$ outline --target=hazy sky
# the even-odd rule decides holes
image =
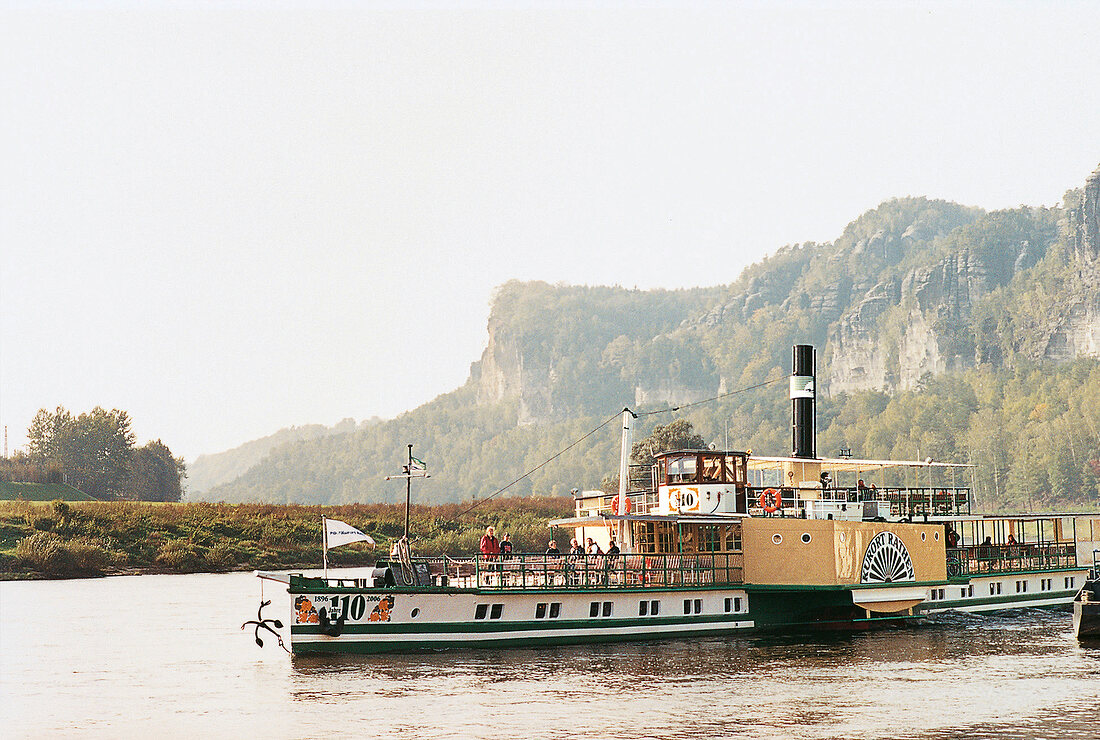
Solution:
[[[1100,3],[809,3],[567,4],[417,3],[80,3],[1,3],[0,20],[0,415],[14,449],[40,407],[86,411],[97,405],[129,410],[140,443],[157,436],[186,457],[223,450],[288,425],[395,415],[461,385],[485,344],[488,307],[493,287],[513,278],[649,288],[722,284],[784,243],[834,240],[847,222],[891,196],[926,195],[992,208],[1056,203],[1100,164]]]

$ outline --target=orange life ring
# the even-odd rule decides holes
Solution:
[[[615,496],[612,501],[611,507],[612,513],[618,515],[619,513],[619,497]],[[623,507],[624,511],[621,513],[626,514],[630,513],[632,506],[630,498],[625,498],[625,503]]]
[[[782,507],[781,492],[774,488],[768,488],[761,493],[758,500],[760,507],[769,513],[774,513]]]

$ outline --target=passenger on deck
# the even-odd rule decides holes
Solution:
[[[500,552],[500,546],[499,542],[495,536],[495,531],[493,527],[489,526],[480,541],[480,552],[484,555],[487,560],[493,560]]]
[[[617,545],[614,540],[611,540],[606,555],[610,557],[616,556],[620,554],[620,549]]]
[[[555,540],[551,539],[548,543],[547,549],[544,555],[560,555],[560,552],[556,544]]]
[[[499,544],[500,555],[502,559],[506,559],[510,557],[513,551],[513,544],[510,540],[510,535],[506,532]]]
[[[1014,545],[1018,544],[1013,534],[1010,534],[1006,542],[1007,545]]]
[[[952,548],[958,547],[959,541],[959,535],[948,525],[945,537],[947,546],[947,547]]]
[[[582,556],[586,553],[584,549],[576,538],[572,538],[570,542],[570,554],[574,556]]]
[[[590,555],[597,555],[595,556],[603,555],[603,552],[599,545],[592,539],[594,538],[589,537],[586,542],[587,546],[587,554]]]

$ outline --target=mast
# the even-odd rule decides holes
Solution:
[[[619,474],[620,479],[616,510],[621,514],[625,514],[628,498],[627,494],[629,489],[629,461],[632,445],[632,429],[631,424],[634,414],[628,408],[624,408],[622,415],[622,433],[620,467]],[[628,521],[618,520],[618,541],[622,552],[633,552],[632,529]]]
[[[406,502],[405,513],[404,536],[407,540],[409,536],[410,526],[411,485],[413,465],[412,451],[413,445],[408,443],[408,462],[406,472],[408,475],[406,479]]]
[[[411,489],[411,478],[426,478],[431,477],[426,470],[426,465],[412,455],[413,444],[408,444],[408,457],[407,464],[402,467],[402,474],[383,477],[387,481],[403,477],[406,481],[406,495],[404,535],[407,541],[410,531]]]

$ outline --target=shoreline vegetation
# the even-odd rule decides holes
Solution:
[[[404,534],[404,504],[353,504],[338,506],[305,506],[299,505],[131,502],[37,502],[0,500],[0,580],[84,578],[110,575],[207,573],[261,569],[320,568],[322,563],[321,516],[342,520],[370,535],[377,544],[357,543],[329,551],[329,567],[369,566],[388,555],[392,542]],[[410,521],[412,545],[416,555],[461,557],[477,553],[479,539],[488,525],[510,534],[518,552],[542,552],[551,533],[546,524],[549,519],[571,515],[574,505],[569,497],[500,498],[474,507],[474,502],[412,507]]]

